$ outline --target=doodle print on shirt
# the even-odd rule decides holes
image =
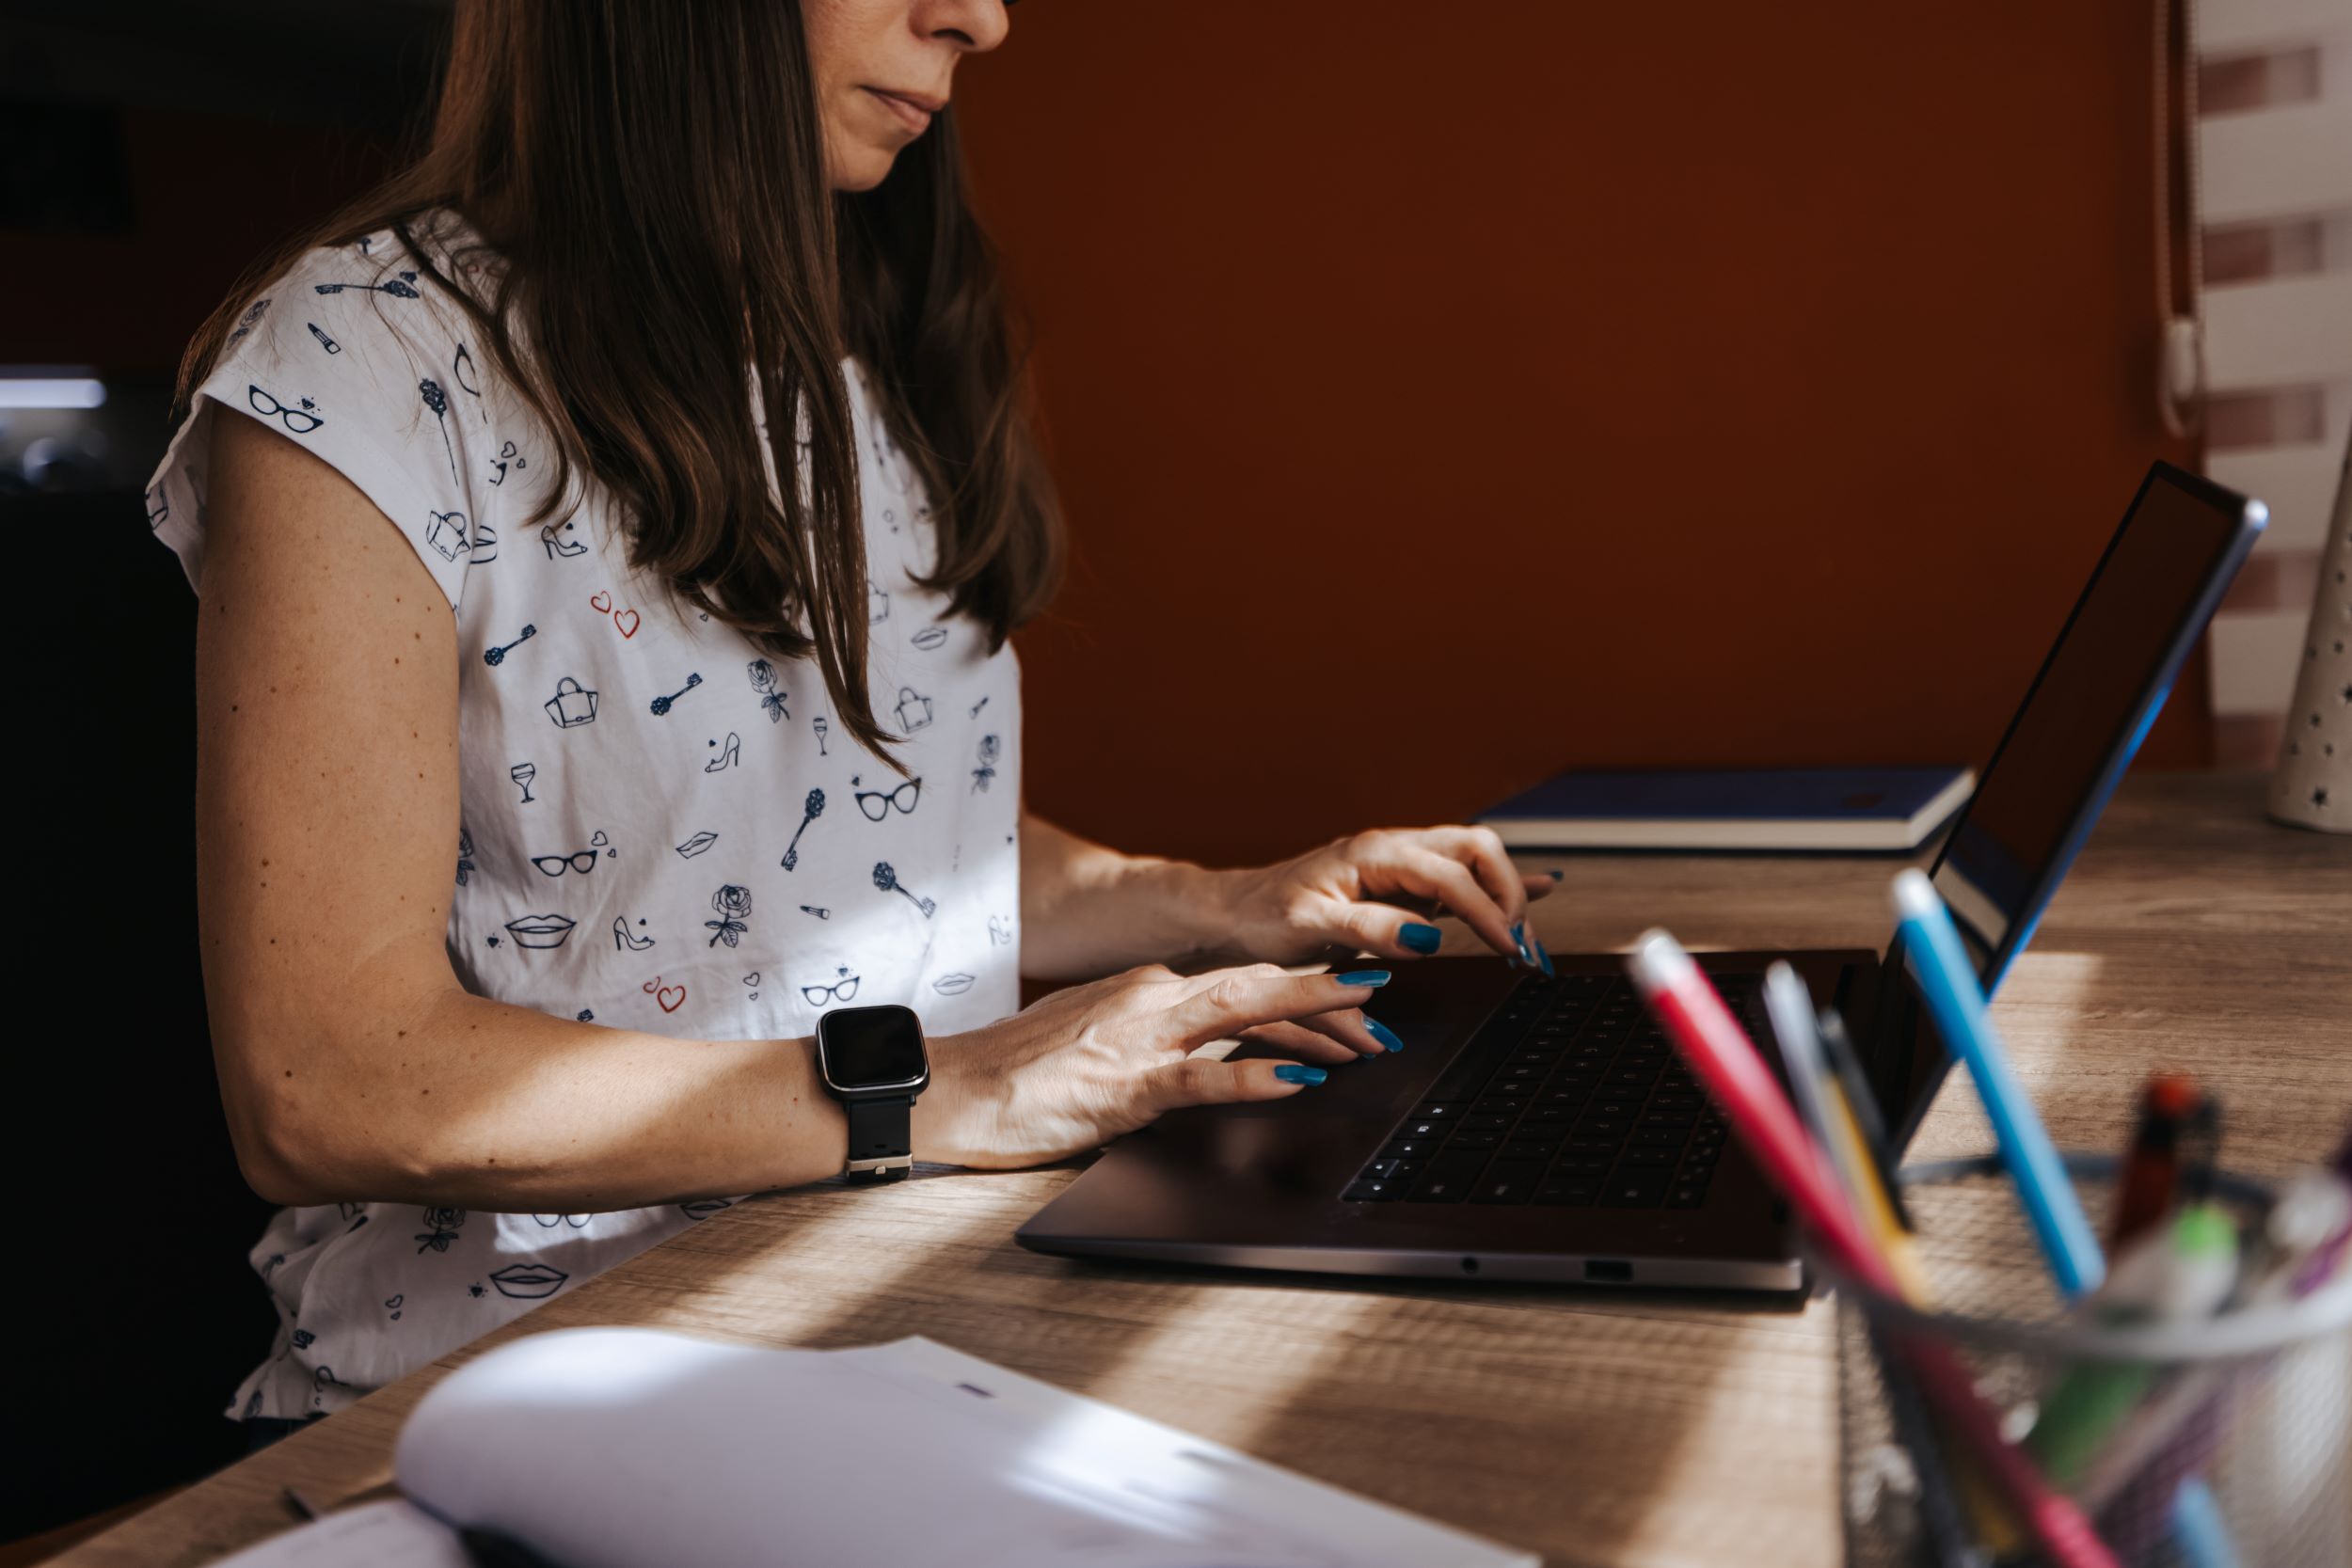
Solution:
[[[714,737],[707,743],[717,753],[705,763],[703,772],[717,773],[738,765],[740,760],[740,736],[737,732],[729,731],[723,745]]]
[[[1009,946],[1013,943],[1014,934],[1012,923],[1009,917],[998,914],[991,914],[988,919],[987,929],[991,946]]]
[[[427,377],[419,383],[419,393],[424,406],[434,414],[439,426],[453,483],[459,483],[453,444],[446,428],[448,404],[445,391],[436,380]]]
[[[599,860],[596,850],[593,847],[568,853],[530,857],[531,863],[544,875],[550,878],[561,877],[567,871],[580,875],[587,875],[596,869]]]
[[[983,736],[977,746],[978,766],[972,770],[973,784],[972,787],[975,792],[983,792],[989,789],[996,774],[995,765],[1000,754],[998,736],[992,734]]]
[[[802,911],[821,920],[830,920],[832,913],[831,909],[804,904],[800,906]]]
[[[826,740],[830,726],[826,718],[819,714],[812,720],[812,731],[818,743],[820,757],[827,756]]]
[[[945,627],[933,626],[917,632],[910,640],[913,645],[922,651],[928,652],[935,650],[946,641],[949,634]]]
[[[501,443],[501,450],[497,459],[493,460],[494,472],[487,482],[494,486],[501,486],[511,466],[516,471],[527,468],[527,460],[520,456],[516,445],[510,440]]]
[[[384,1305],[389,1310],[389,1317],[390,1321],[398,1322],[402,1315],[401,1308],[405,1301],[405,1294],[396,1293],[385,1300]]]
[[[851,974],[848,966],[837,966],[837,980],[831,985],[818,984],[804,985],[800,988],[804,1000],[813,1007],[822,1008],[834,1003],[849,1004],[854,1000],[860,981],[860,975]]]
[[[338,294],[348,291],[378,292],[396,298],[418,299],[423,297],[413,285],[418,274],[413,271],[402,271],[395,279],[379,283],[355,283],[334,282],[315,285],[315,292],[320,295]]]
[[[786,694],[780,687],[775,667],[765,657],[752,660],[747,667],[749,681],[755,690],[760,694],[761,705],[773,724],[790,718],[786,705]]]
[[[455,874],[455,886],[464,887],[468,885],[469,876],[475,868],[471,856],[474,852],[473,844],[469,832],[461,826]]]
[[[536,628],[534,625],[526,624],[513,641],[485,649],[483,657],[485,665],[495,668],[501,664],[510,651],[536,635]]]
[[[521,800],[517,803],[531,803],[536,799],[531,792],[531,785],[536,776],[534,764],[525,761],[512,766],[509,770],[509,777],[522,791]]]
[[[704,831],[694,834],[675,847],[676,853],[683,858],[691,859],[704,853],[716,843],[719,835],[715,832]]]
[[[566,534],[575,531],[574,521],[567,520],[561,523],[549,523],[542,526],[540,531],[543,544],[549,559],[576,557],[587,553],[588,546],[583,542],[570,539],[559,538],[559,534]]]
[[[930,697],[916,692],[910,687],[900,686],[895,709],[900,733],[911,736],[932,723],[932,702]]]
[[[473,529],[469,564],[478,566],[493,562],[497,558],[497,536],[494,529],[485,522],[477,521]]]
[[[459,388],[475,399],[477,408],[483,422],[486,424],[489,419],[476,377],[475,364],[468,344],[460,341],[454,347],[452,363],[453,379]]]
[[[555,695],[542,705],[552,722],[560,729],[568,729],[592,723],[597,715],[598,692],[582,687],[577,679],[567,675],[559,680]]]
[[[537,1300],[553,1294],[569,1277],[567,1273],[538,1262],[517,1262],[488,1275],[489,1282],[503,1295],[514,1299]]]
[[[419,1256],[428,1250],[445,1255],[458,1237],[458,1232],[465,1223],[467,1212],[464,1209],[429,1207],[422,1211],[422,1222],[427,1229],[414,1238],[419,1243]]]
[[[761,976],[757,971],[744,976],[742,982],[748,988],[755,988],[760,984]],[[747,992],[747,999],[757,1001],[760,993],[756,989],[749,989]]]
[[[269,308],[271,299],[264,297],[256,302],[241,317],[238,325],[226,341],[232,344],[246,337]]]
[[[582,1213],[543,1214],[535,1213],[531,1217],[544,1228],[552,1228],[560,1225],[575,1229],[585,1227],[593,1218],[593,1213]]]
[[[941,995],[957,996],[968,991],[976,982],[976,976],[961,972],[957,972],[940,976],[932,982],[932,989]]]
[[[981,710],[987,706],[989,699],[988,695],[984,695],[969,709],[968,718],[976,719]]]
[[[342,345],[315,324],[306,323],[308,329],[326,354],[335,355],[342,353]]]
[[[577,924],[563,915],[550,913],[527,915],[506,923],[503,928],[512,936],[516,947],[539,950],[562,948]]]
[[[797,868],[799,859],[798,847],[802,835],[810,824],[822,815],[826,803],[824,791],[820,788],[812,788],[804,799],[804,814],[779,864],[788,872]]]
[[[644,983],[641,988],[643,991],[654,997],[663,1012],[675,1012],[685,1001],[688,993],[684,984],[674,986],[665,984],[663,975],[656,975],[653,979]]]
[[[898,893],[917,907],[926,919],[931,918],[936,911],[936,901],[925,896],[919,896],[898,882],[894,867],[887,861],[876,863],[872,876],[874,884],[879,891]]]
[[[651,699],[650,712],[657,717],[668,714],[677,700],[702,684],[702,677],[696,673],[690,674],[684,686],[678,691]]]
[[[714,946],[723,942],[732,949],[738,947],[748,927],[747,922],[753,907],[752,895],[746,888],[732,883],[722,886],[712,896],[711,906],[721,918],[704,922],[705,927],[715,932],[707,945]]]
[[[870,821],[880,823],[886,819],[894,807],[902,814],[912,815],[919,802],[922,779],[916,776],[891,791],[875,791],[854,790],[861,779],[853,775],[851,782],[854,792],[853,797],[862,814]]]
[[[615,915],[612,929],[616,950],[644,951],[655,945],[658,939],[651,936],[640,936],[630,930],[626,915]],[[641,918],[636,924],[641,927],[647,924]]]
[[[158,530],[169,519],[170,510],[168,499],[161,486],[151,486],[145,492],[145,501],[148,520],[151,531]]]
[[[266,418],[276,418],[290,434],[308,436],[318,430],[326,422],[317,412],[318,404],[308,396],[297,399],[298,406],[288,407],[257,385],[248,388],[248,403],[254,411]]]
[[[429,521],[425,532],[426,543],[446,560],[455,562],[459,554],[471,551],[471,535],[469,520],[462,512],[441,512],[428,509]]]
[[[698,1223],[733,1206],[733,1199],[707,1198],[689,1201],[678,1205],[679,1211]]]

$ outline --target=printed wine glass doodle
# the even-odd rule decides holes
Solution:
[[[851,974],[847,965],[836,967],[837,980],[830,985],[818,984],[804,985],[800,988],[804,1000],[813,1007],[821,1008],[834,1003],[849,1004],[855,999],[861,976]]]
[[[887,861],[876,863],[872,876],[874,884],[879,891],[896,892],[916,905],[926,919],[932,917],[936,910],[935,901],[928,897],[919,896],[898,883],[893,867]]]
[[[932,721],[932,703],[930,697],[918,693],[909,687],[901,686],[898,690],[895,710],[900,733],[911,735],[930,726]]]
[[[519,949],[548,950],[563,947],[577,924],[563,915],[550,913],[527,915],[505,924],[504,927]]]
[[[315,402],[307,396],[297,399],[297,406],[289,407],[256,385],[248,384],[248,402],[253,410],[265,418],[275,418],[292,435],[309,435],[319,429],[325,421],[318,413]]]
[[[653,979],[644,984],[640,989],[655,998],[661,1010],[666,1013],[674,1012],[686,1001],[687,990],[683,983],[674,986],[665,984],[663,976],[656,975]]]
[[[513,641],[485,649],[483,657],[485,665],[495,668],[502,664],[508,652],[536,635],[535,626],[527,624],[520,630],[519,634]]]
[[[705,927],[715,932],[707,945],[714,946],[723,942],[734,950],[748,930],[748,919],[753,908],[752,895],[748,889],[736,884],[724,884],[712,895],[711,908],[721,918],[704,922]]]
[[[460,887],[468,886],[469,876],[476,868],[471,857],[475,850],[469,832],[461,826],[455,874],[455,884]]]
[[[655,716],[663,716],[670,712],[675,702],[701,684],[702,678],[698,673],[690,674],[684,686],[675,692],[651,699],[650,711]]]
[[[612,927],[616,950],[644,951],[657,944],[657,939],[649,935],[641,936],[631,931],[626,915],[615,915]],[[642,928],[647,923],[641,917],[636,924]]]
[[[309,332],[326,352],[330,355],[339,355],[342,351],[342,345],[315,324],[306,322]]]
[[[870,821],[880,823],[887,817],[894,806],[902,814],[912,815],[919,802],[922,779],[918,776],[889,791],[872,791],[855,790],[853,798],[863,815]],[[851,782],[854,789],[861,780],[853,775]]]
[[[569,729],[592,723],[597,715],[598,692],[583,688],[578,680],[567,675],[559,681],[555,694],[542,706],[558,729]]]
[[[575,522],[568,519],[560,523],[549,523],[543,526],[540,531],[543,545],[549,559],[576,557],[587,553],[588,546],[584,542],[558,536],[574,532],[576,526]]]
[[[697,832],[675,847],[676,853],[683,858],[691,859],[704,853],[717,842],[719,836],[715,832],[704,831]]]
[[[394,279],[376,283],[326,283],[315,285],[315,293],[322,295],[337,294],[349,291],[381,293],[392,297],[417,300],[422,296],[413,285],[418,274],[414,271],[401,271]]]
[[[760,694],[761,705],[773,725],[790,717],[786,705],[786,694],[778,685],[777,671],[769,660],[763,657],[751,660],[747,668],[749,681],[755,690]]]
[[[740,763],[740,737],[737,732],[729,731],[723,745],[714,737],[707,743],[717,753],[705,763],[703,772],[713,773],[723,771]]]
[[[537,775],[534,765],[527,761],[512,766],[509,770],[510,779],[521,788],[522,796],[517,804],[532,802],[535,799],[531,792],[531,784]]]
[[[825,794],[821,788],[811,788],[804,800],[804,815],[790,842],[780,863],[783,868],[788,871],[796,869],[798,863],[798,845],[808,825],[822,815],[825,805]]]
[[[458,1239],[458,1233],[466,1220],[468,1211],[458,1208],[429,1207],[422,1210],[422,1222],[427,1230],[413,1237],[419,1243],[418,1252],[420,1256],[427,1250],[445,1255]]]
[[[492,461],[496,471],[487,482],[493,486],[501,486],[510,467],[517,471],[527,468],[527,459],[520,456],[516,443],[511,440],[501,442],[501,449],[497,458]]]
[[[974,792],[987,792],[993,783],[996,772],[995,765],[1000,755],[998,736],[993,734],[982,736],[977,751],[978,765],[972,771]]]
[[[826,748],[826,738],[830,728],[827,719],[820,714],[812,720],[812,731],[818,743],[820,757],[828,755]]]
[[[460,553],[470,551],[471,534],[469,519],[461,512],[444,513],[428,508],[429,520],[425,532],[426,543],[447,561],[454,562]]]

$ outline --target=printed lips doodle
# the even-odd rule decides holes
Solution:
[[[671,986],[663,984],[663,976],[658,975],[640,988],[647,994],[654,996],[661,1009],[666,1013],[675,1012],[686,1000],[687,990],[683,985]]]
[[[538,1262],[522,1262],[510,1265],[488,1275],[490,1282],[501,1294],[514,1299],[534,1300],[543,1299],[554,1293],[568,1278],[567,1273]]]
[[[692,1220],[699,1222],[732,1206],[732,1200],[716,1198],[705,1198],[678,1204],[679,1209]]]
[[[536,949],[553,949],[562,947],[575,927],[575,922],[559,914],[532,914],[506,923],[504,927],[518,947]]]

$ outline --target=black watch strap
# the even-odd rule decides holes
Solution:
[[[848,1128],[848,1155],[844,1174],[851,1181],[881,1182],[903,1179],[912,1170],[911,1114],[915,1099],[910,1095],[882,1099],[847,1101],[844,1104]]]

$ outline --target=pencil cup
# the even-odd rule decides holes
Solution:
[[[2061,1300],[1999,1161],[1991,1158],[1912,1165],[1903,1180],[1935,1308],[1924,1311],[1868,1290],[1817,1258],[1816,1272],[1836,1286],[1842,1511],[1847,1568],[2042,1563],[1975,1472],[1909,1370],[1920,1345],[1948,1350],[2055,1489],[2073,1498],[2125,1568],[2344,1568],[2352,1562],[2352,1274],[2280,1305],[2251,1307],[2191,1323],[2099,1326]],[[2111,1212],[2115,1159],[2074,1155],[2065,1164],[2095,1223]],[[2253,1235],[2271,1196],[2265,1183],[2222,1176],[2212,1196]]]

